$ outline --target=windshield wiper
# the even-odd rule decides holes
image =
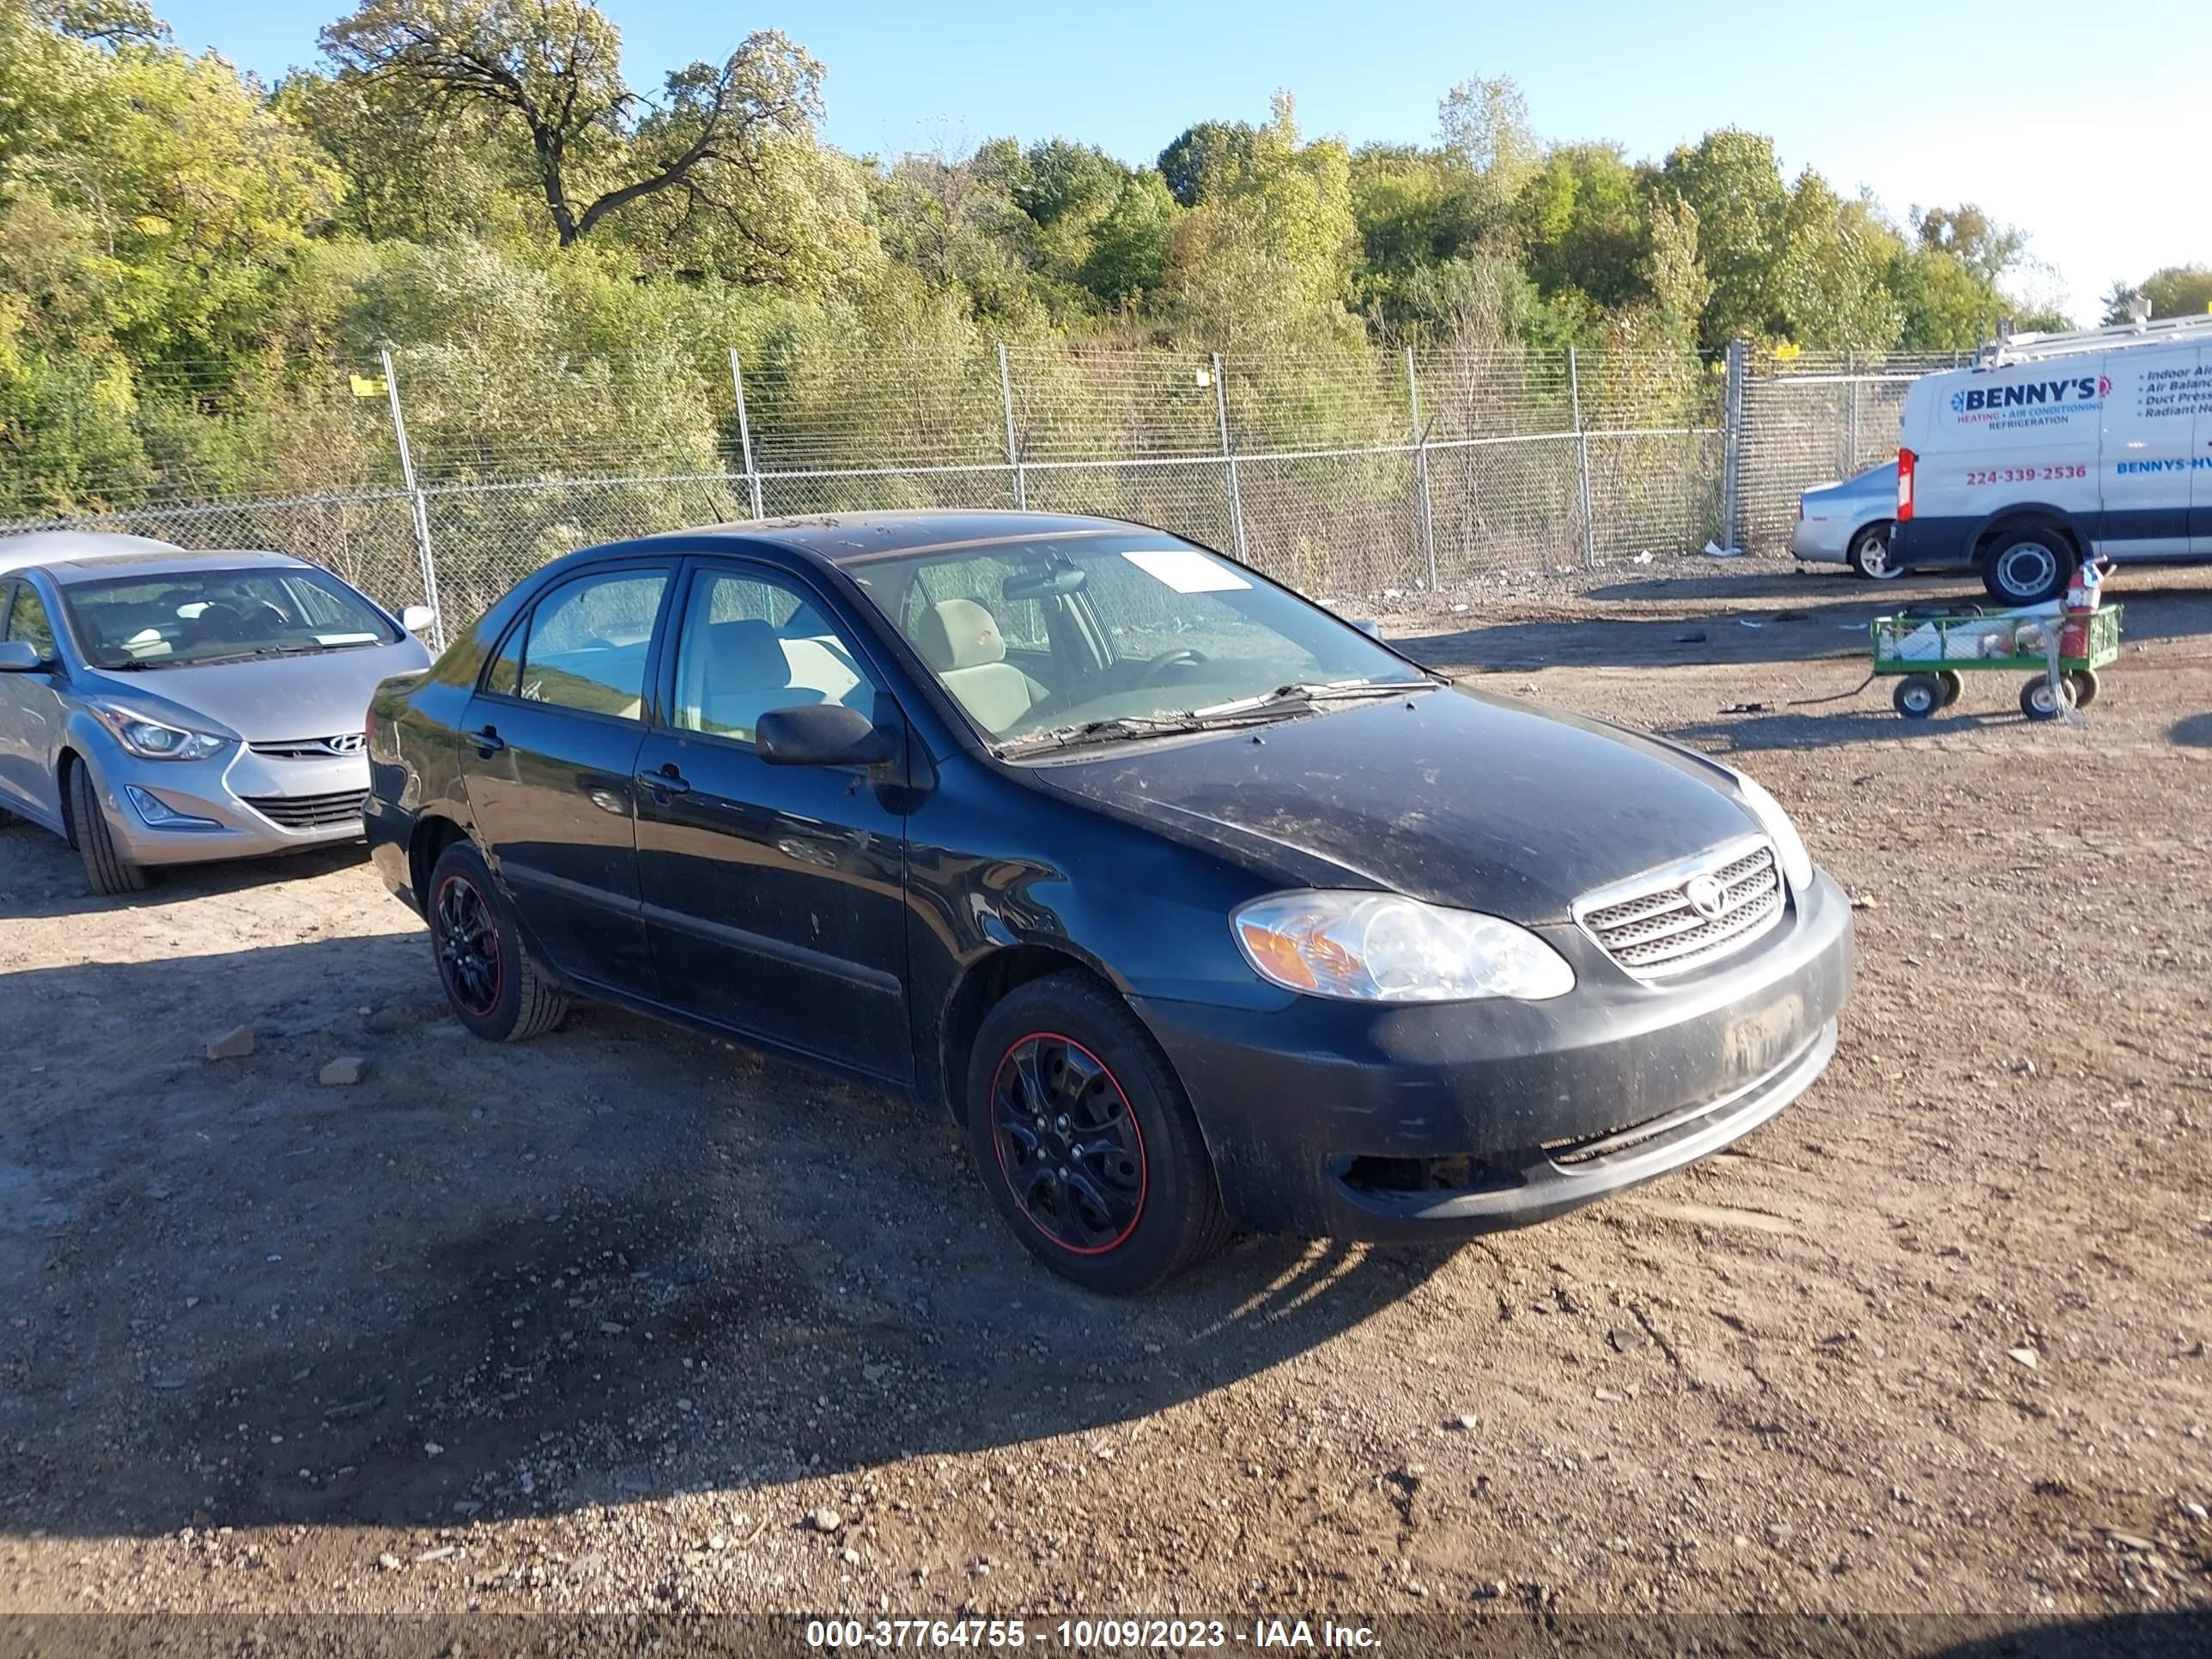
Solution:
[[[1265,708],[1239,705],[1215,709],[1193,710],[1169,715],[1109,717],[1027,735],[999,744],[994,751],[1003,759],[1029,753],[1129,739],[1208,731],[1266,723],[1286,717],[1296,710],[1286,707]]]
[[[1289,684],[1267,694],[1166,715],[1110,717],[1026,735],[999,745],[994,752],[1003,758],[1031,752],[1142,738],[1231,728],[1292,718],[1319,702],[1381,696],[1433,689],[1432,681],[1362,681],[1311,684]]]

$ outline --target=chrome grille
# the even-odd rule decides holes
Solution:
[[[305,759],[349,756],[362,752],[365,746],[363,733],[353,732],[323,737],[249,743],[248,747],[256,754],[272,757]]]
[[[325,829],[351,823],[358,828],[368,791],[359,790],[316,795],[285,797],[243,797],[245,803],[280,827],[290,830]]]
[[[1656,978],[1687,971],[1748,945],[1780,919],[1785,896],[1775,854],[1766,840],[1739,843],[1587,896],[1577,908],[1577,920],[1616,963],[1638,977]],[[1706,902],[1701,910],[1692,896],[1693,886]]]

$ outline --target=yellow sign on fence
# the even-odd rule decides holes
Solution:
[[[386,392],[386,382],[383,376],[365,376],[357,373],[349,373],[349,379],[352,395],[362,399],[385,396]]]

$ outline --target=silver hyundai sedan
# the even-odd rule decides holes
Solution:
[[[380,681],[428,667],[429,653],[412,632],[432,621],[422,606],[394,617],[337,576],[290,556],[264,551],[191,552],[145,538],[61,532],[0,539],[0,823],[19,815],[67,838],[80,852],[91,890],[112,895],[143,890],[149,866],[281,854],[359,837],[369,774],[363,738],[368,700]]]

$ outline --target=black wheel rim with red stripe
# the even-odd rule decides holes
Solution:
[[[498,930],[488,901],[473,882],[461,875],[450,875],[439,886],[434,909],[436,946],[441,975],[450,996],[465,1012],[479,1017],[489,1015],[497,1005],[502,981]]]
[[[1094,1054],[1072,1039],[1054,1033],[1032,1033],[1010,1046],[994,1074],[991,1099],[993,1136],[1002,1172],[1018,1209],[1048,1241],[1075,1255],[1102,1255],[1125,1243],[1141,1218],[1148,1184],[1143,1138],[1127,1097],[1111,1072]]]

